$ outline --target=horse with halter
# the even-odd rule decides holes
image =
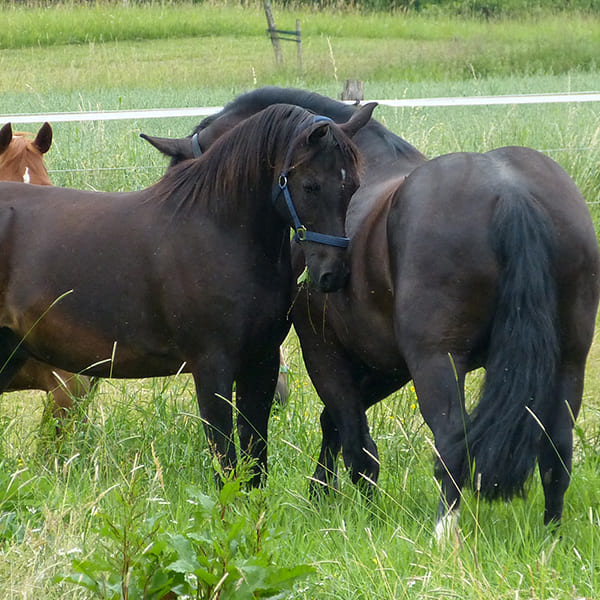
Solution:
[[[237,426],[241,450],[255,460],[255,485],[267,467],[267,426],[279,365],[279,347],[290,327],[287,317],[293,281],[290,253],[290,227],[294,229],[313,285],[326,294],[344,286],[348,276],[344,223],[348,200],[359,185],[359,154],[351,139],[368,120],[375,105],[366,106],[342,126],[295,106],[276,104],[239,123],[198,159],[186,161],[168,171],[157,184],[137,192],[105,193],[7,183],[0,183],[0,363],[6,364],[0,375],[1,391],[29,357],[72,371],[121,378],[153,377],[191,371],[195,382],[200,411],[212,451],[227,468],[237,464],[233,437],[232,388],[236,383]]]
[[[434,434],[441,491],[436,531],[440,535],[457,516],[463,486],[472,483],[485,499],[507,499],[522,492],[537,460],[545,496],[544,523],[559,523],[572,465],[572,428],[581,404],[586,358],[591,345],[600,290],[600,259],[596,235],[586,202],[568,174],[547,156],[526,147],[505,147],[485,153],[455,153],[429,160],[372,120],[355,139],[366,163],[360,187],[350,200],[345,228],[352,241],[349,256],[351,275],[347,286],[333,294],[308,289],[293,303],[292,320],[300,340],[308,372],[325,406],[321,418],[323,440],[318,465],[312,480],[315,488],[336,485],[336,458],[341,450],[353,481],[370,487],[379,475],[378,451],[369,431],[365,410],[413,379],[422,416]],[[242,95],[198,126],[191,137],[178,140],[149,139],[175,163],[193,153],[197,143],[206,149],[222,132],[257,109],[283,98],[343,122],[356,109],[300,90],[269,88]],[[480,402],[470,415],[465,409],[464,386],[466,372],[482,367],[487,371]],[[295,245],[292,250],[297,274],[302,268]]]
[[[61,431],[64,418],[73,405],[73,399],[89,392],[91,388],[91,381],[89,377],[75,375],[60,369],[51,367],[31,357],[23,366],[14,377],[6,391],[35,390],[44,390],[47,394],[47,401],[44,413],[43,423],[51,416],[55,420],[57,433]],[[0,181],[13,181],[39,185],[52,185],[42,156],[51,148],[53,133],[50,123],[44,122],[33,140],[30,135],[22,132],[14,132],[10,123],[5,124],[0,130]]]

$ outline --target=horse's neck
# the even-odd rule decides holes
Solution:
[[[390,132],[377,122],[373,121],[359,131],[354,139],[360,150],[365,166],[365,178],[385,178],[399,174],[405,175],[427,160],[416,148],[401,138]]]
[[[398,186],[402,184],[406,177],[404,174],[398,174],[391,177],[376,179],[365,180],[353,196],[349,205],[346,217],[346,231],[348,236],[352,237],[358,229],[368,222],[367,227],[375,220],[381,219],[386,220],[389,210],[391,199]]]

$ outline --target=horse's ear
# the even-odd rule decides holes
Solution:
[[[163,154],[172,158],[185,159],[192,158],[194,157],[191,143],[189,138],[166,138],[149,136],[141,132],[140,137],[146,140]]]
[[[378,104],[377,102],[370,102],[357,109],[352,116],[349,121],[340,125],[341,129],[351,138],[365,125],[367,124],[371,117],[374,110]]]
[[[320,122],[316,128],[312,130],[307,139],[308,143],[311,144],[318,143],[329,131],[330,122],[327,120],[323,120],[325,121]]]
[[[0,154],[4,152],[8,147],[11,141],[13,136],[11,123],[9,122],[3,126],[0,130]]]
[[[45,122],[39,130],[33,143],[40,152],[44,154],[49,150],[52,143],[53,135],[52,129],[49,123]]]

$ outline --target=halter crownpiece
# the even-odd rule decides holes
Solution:
[[[277,186],[274,190],[272,200],[274,205],[282,192],[284,197],[288,211],[292,219],[295,234],[294,239],[300,242],[306,241],[344,248],[349,246],[350,241],[349,237],[337,236],[310,231],[302,224],[295,209],[287,183],[287,171],[283,170],[278,179]],[[325,121],[334,122],[329,117],[317,115],[313,119],[312,124]]]
[[[191,139],[191,145],[192,151],[194,158],[199,158],[202,154],[203,152],[198,140],[198,133],[194,133]]]

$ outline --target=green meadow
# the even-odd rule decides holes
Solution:
[[[297,340],[292,331],[284,345],[289,367],[290,402],[274,406],[269,433],[270,473],[264,489],[249,492],[232,479],[218,492],[189,376],[131,381],[103,380],[96,394],[74,411],[71,428],[59,445],[40,431],[44,394],[24,391],[1,396],[0,408],[0,598],[8,600],[172,599],[160,586],[170,576],[179,597],[212,600],[263,598],[359,600],[442,599],[481,600],[590,600],[600,598],[600,344],[596,340],[589,357],[583,407],[575,431],[574,469],[559,535],[542,525],[543,495],[537,476],[532,480],[525,499],[486,505],[468,490],[464,495],[459,537],[440,547],[433,540],[438,491],[433,474],[432,436],[420,416],[414,389],[409,385],[368,411],[382,466],[375,498],[367,500],[355,489],[341,466],[339,493],[312,500],[307,490],[320,442],[320,402],[306,374]],[[370,13],[342,9],[273,8],[278,26],[289,30],[302,21],[303,70],[298,69],[295,45],[285,42],[283,66],[276,66],[261,4],[152,4],[144,7],[105,3],[89,6],[66,2],[55,8],[33,8],[15,4],[0,8],[0,115],[173,107],[220,106],[245,91],[266,85],[299,86],[337,98],[347,78],[363,79],[367,99],[600,91],[600,18],[595,14],[549,12],[511,19],[463,19],[449,15]],[[545,152],[564,166],[582,190],[600,233],[600,103],[421,108],[377,107],[375,116],[430,157],[453,151],[483,151],[503,145],[527,145]],[[202,117],[190,118],[53,123],[54,143],[45,159],[54,185],[103,190],[130,190],[148,186],[162,175],[168,162],[138,136],[140,132],[175,137],[189,134]],[[476,400],[482,372],[468,378],[468,400]],[[14,125],[35,133],[40,124]]]

